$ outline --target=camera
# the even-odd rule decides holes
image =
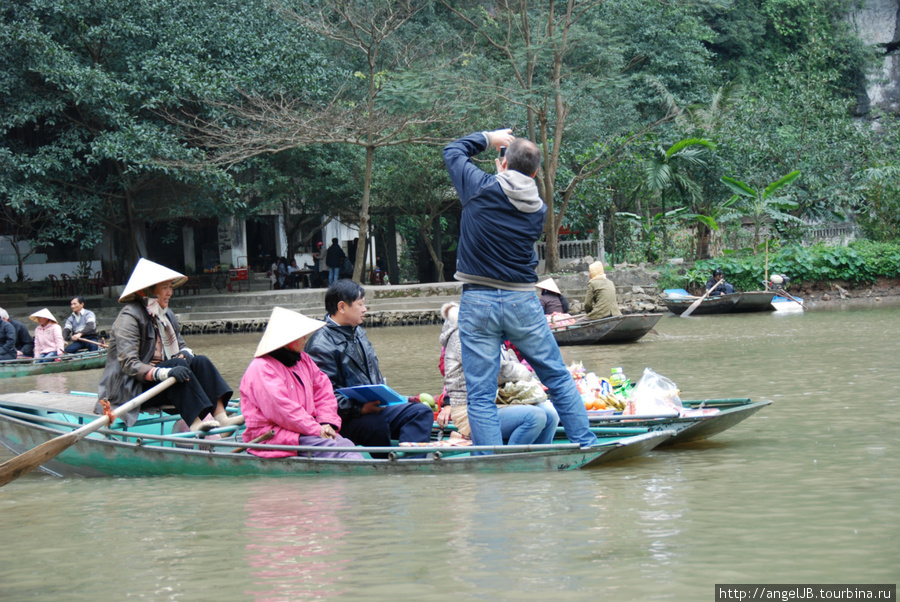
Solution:
[[[507,147],[505,146],[500,146],[499,149],[499,158],[504,158],[506,153]]]

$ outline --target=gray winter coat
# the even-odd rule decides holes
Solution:
[[[98,398],[102,400],[107,399],[113,407],[124,404],[143,392],[146,384],[146,374],[154,368],[150,363],[156,350],[157,332],[145,307],[139,300],[126,305],[119,313],[110,331],[106,364],[98,389]],[[171,309],[166,309],[166,316],[175,330],[179,349],[187,349],[186,345],[180,334],[177,319]],[[140,412],[140,407],[122,417],[129,427],[136,421]],[[99,403],[94,412],[101,413]]]

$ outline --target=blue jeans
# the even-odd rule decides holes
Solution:
[[[597,437],[590,431],[587,414],[574,382],[564,363],[560,350],[550,330],[536,293],[479,288],[463,291],[459,315],[460,337],[462,349],[462,361],[467,391],[467,410],[473,441],[477,445],[502,446],[502,432],[495,399],[500,361],[500,345],[505,340],[510,340],[529,363],[545,386],[570,441],[585,447],[597,445]]]
[[[329,267],[329,286],[340,278],[339,274],[340,272],[340,267]]]
[[[48,352],[42,353],[35,359],[35,363],[44,363],[53,362],[58,355],[56,351]],[[45,359],[37,359],[39,358],[47,358]]]
[[[65,354],[71,354],[83,351],[93,352],[98,350],[100,348],[90,339],[83,339],[73,342],[65,348]]]
[[[559,421],[559,416],[551,402],[547,401],[540,404],[520,404],[499,406],[498,413],[503,440],[509,445],[546,444],[551,443]]]

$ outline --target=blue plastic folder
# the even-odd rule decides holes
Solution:
[[[375,401],[381,401],[380,405],[392,405],[400,403],[407,403],[407,398],[403,396],[388,386],[383,384],[375,385],[362,385],[337,389],[335,392],[343,394],[347,398],[364,403]]]

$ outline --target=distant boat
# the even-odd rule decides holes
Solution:
[[[33,359],[21,359],[0,361],[0,378],[6,378],[37,375],[71,371],[101,368],[105,366],[107,349],[101,348],[97,351],[62,355],[49,361],[39,362]]]
[[[636,341],[651,331],[663,314],[659,313],[645,313],[613,316],[596,320],[577,321],[567,325],[550,328],[559,346],[570,345],[583,345],[624,343]]]
[[[776,294],[776,295],[772,301],[772,307],[777,312],[803,312],[804,308],[802,304],[803,299],[794,296],[793,299],[786,298]]]
[[[772,302],[777,293],[771,291],[749,291],[716,296],[710,296],[703,299],[698,307],[694,309],[691,315],[699,315],[725,313],[735,313],[773,311]],[[683,289],[666,289],[661,297],[662,301],[670,312],[679,315],[688,309],[699,297],[692,295]]]

